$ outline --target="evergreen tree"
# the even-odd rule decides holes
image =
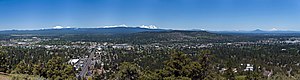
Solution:
[[[172,51],[171,57],[169,61],[168,59],[165,63],[165,67],[163,69],[165,73],[163,73],[165,77],[172,76],[176,77],[183,76],[189,76],[187,75],[191,73],[189,73],[190,67],[194,67],[193,66],[189,66],[189,64],[191,61],[192,60],[188,58],[187,55],[182,52],[180,52]]]
[[[142,74],[141,70],[140,69],[137,64],[132,63],[128,62],[125,62],[121,63],[121,64],[118,71],[114,74],[113,73],[112,79],[123,80],[138,80],[138,79]]]
[[[1,62],[0,67],[0,72],[6,72],[8,70],[8,66],[9,66],[7,62],[9,60],[6,59],[7,55],[5,55],[5,52],[4,54],[1,50],[0,53],[0,64]]]
[[[26,64],[24,60],[20,61],[19,65],[18,63],[14,71],[14,73],[23,74],[27,73],[26,72],[27,65]]]

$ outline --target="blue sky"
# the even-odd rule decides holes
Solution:
[[[94,27],[114,25],[120,25],[124,24],[129,26],[148,25],[154,25],[160,28],[167,29],[194,29],[219,30],[251,30],[258,29],[269,30],[273,29],[286,30],[295,30],[300,31],[300,0],[0,0],[0,30],[15,29],[32,29],[51,28],[58,25],[63,26],[68,26],[80,28],[87,27]]]

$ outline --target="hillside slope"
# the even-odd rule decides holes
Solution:
[[[90,35],[69,35],[61,36],[61,40],[62,39],[69,41],[103,41],[119,43],[126,43],[139,44],[158,43],[201,43],[220,42],[226,42],[235,40],[238,37],[227,35],[223,35],[212,33],[211,33],[204,31],[186,31],[172,30],[169,30],[165,31],[150,31],[127,34],[109,35],[96,35],[98,34]]]
[[[144,44],[151,43],[203,43],[233,41],[238,38],[235,36],[224,35],[202,31],[197,31],[175,30],[153,29],[142,28],[124,27],[118,27],[114,28],[76,28],[56,29],[34,30],[25,30],[21,31],[17,30],[7,31],[0,31],[0,35],[7,35],[5,36],[0,37],[0,39],[19,38],[29,38],[37,36],[37,37],[50,38],[60,38],[61,40],[72,41],[102,41],[120,43]]]

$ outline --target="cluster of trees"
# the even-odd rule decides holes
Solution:
[[[216,54],[216,58],[214,59],[214,63],[221,65],[219,66],[230,67],[234,67],[239,69],[240,70],[245,68],[245,66],[241,66],[241,64],[253,64],[255,68],[265,68],[271,70],[275,72],[282,72],[287,73],[285,72],[291,69],[294,70],[290,73],[295,74],[299,74],[298,72],[299,68],[300,60],[299,61],[300,55],[299,51],[300,49],[299,45],[295,44],[294,45],[288,44],[275,44],[273,45],[245,45],[239,46],[233,45],[229,46],[227,45],[222,46],[218,46],[210,48],[211,51]],[[230,61],[230,64],[226,64],[229,63]]]
[[[197,52],[200,48],[185,48],[181,47],[176,49],[182,51],[170,51],[167,45],[159,49],[151,47],[143,47],[136,45],[134,49],[130,50],[124,49],[120,49],[104,48],[105,53],[101,53],[100,59],[101,59],[100,63],[95,66],[98,70],[102,67],[109,72],[94,76],[95,79],[103,79],[103,75],[113,79],[213,79],[217,80],[230,79],[249,79],[253,80],[262,79],[300,79],[300,49],[299,44],[242,44],[232,45],[220,44],[212,47],[202,48],[199,50],[205,49],[203,52]],[[74,74],[73,67],[63,63],[70,58],[76,58],[88,54],[85,48],[52,49],[40,48],[9,47],[8,47],[2,47],[0,53],[0,72],[36,75],[50,79],[74,79]],[[255,71],[242,71],[246,68],[245,64],[249,64],[253,65]],[[69,45],[69,42],[46,42],[42,44],[59,44],[63,45],[65,44]],[[264,70],[273,71],[273,73],[270,77],[266,76],[263,76]],[[168,44],[172,46],[177,44]],[[56,56],[60,56],[62,58],[57,58]],[[225,68],[225,72],[221,70]]]
[[[161,43],[171,44],[174,43],[206,43],[223,42],[242,41],[248,40],[254,38],[254,37],[249,38],[247,37],[238,36],[234,36],[219,34],[212,33],[204,31],[184,31],[176,30],[172,31],[163,31],[143,32],[128,34],[69,34],[59,35],[55,36],[58,37],[62,40],[67,41],[77,41],[96,42],[105,42],[120,43],[141,44]]]
[[[73,66],[67,64],[66,62],[70,59],[82,57],[88,53],[86,48],[66,48],[52,49],[48,49],[41,47],[1,47],[0,50],[0,63],[1,61],[0,68],[0,72],[15,74],[19,74],[32,75],[39,77],[40,77],[53,80],[58,80],[67,79],[72,80],[76,79],[75,74],[76,72]]]
[[[6,72],[8,70],[9,66],[5,57],[6,57],[6,54],[4,53],[0,50],[0,64],[1,62],[0,67],[0,72]]]
[[[74,68],[70,65],[69,65],[62,61],[63,60],[59,57],[54,57],[47,62],[48,63],[43,64],[41,63],[33,64],[29,62],[30,63],[26,63],[24,60],[19,63],[16,67],[12,73],[21,74],[37,75],[48,79],[55,80],[60,80],[65,79],[72,80],[76,79],[75,74]]]
[[[17,67],[15,66],[21,62],[24,62],[32,64],[45,63],[46,63],[51,59],[54,57],[58,56],[61,57],[63,63],[69,60],[70,59],[83,57],[85,55],[90,54],[86,51],[89,49],[83,48],[67,48],[53,49],[49,49],[41,47],[28,47],[30,48],[24,47],[1,47],[0,50],[0,63],[1,61],[0,68],[0,72],[4,72],[9,73],[14,69]]]
[[[225,79],[249,79],[253,80],[262,79],[269,79],[284,78],[297,79],[300,73],[299,65],[300,63],[299,59],[300,57],[299,53],[300,47],[296,44],[290,45],[292,44],[270,45],[255,44],[251,45],[217,45],[212,47],[200,49],[201,50],[209,50],[198,53],[199,49],[191,49],[179,48],[180,52],[170,52],[170,50],[165,48],[161,49],[149,48],[136,48],[132,50],[120,50],[116,49],[107,51],[108,53],[113,54],[118,58],[112,61],[113,65],[107,65],[107,67],[113,68],[112,73],[104,75],[108,76],[107,75],[114,79],[121,79],[128,75],[134,74],[135,79],[167,79],[170,77],[177,78],[179,77],[189,79],[197,79],[200,77],[193,78],[191,74],[198,74],[205,75],[205,78],[210,79],[216,79],[220,80]],[[213,53],[210,56],[209,60],[204,61],[198,58],[203,58],[203,53]],[[253,65],[253,71],[244,71],[247,63]],[[176,58],[175,54],[184,54],[185,57]],[[267,71],[272,71],[271,76],[268,76],[264,73]],[[171,53],[171,57],[169,56]],[[203,61],[204,63],[200,62]],[[210,64],[203,64],[208,63]]]
[[[199,56],[198,60],[194,61],[192,61],[192,59],[188,57],[188,55],[182,52],[174,51],[172,51],[170,58],[170,59],[165,61],[162,69],[158,69],[153,71],[152,70],[148,70],[144,68],[139,66],[138,64],[129,62],[123,62],[118,68],[117,72],[112,75],[111,77],[112,79],[131,80],[135,80],[140,79],[145,80],[160,79],[175,80],[173,79],[182,80],[191,80],[191,79],[195,80],[196,79],[200,80],[207,79],[212,79],[216,76],[211,76],[208,70],[209,70],[210,66],[209,67],[210,61],[210,52],[208,51],[203,51],[203,52],[201,56]]]

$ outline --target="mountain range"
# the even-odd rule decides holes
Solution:
[[[111,28],[66,28],[52,29],[30,30],[12,30],[0,31],[0,39],[21,38],[30,38],[34,36],[36,36],[46,38],[60,38],[61,40],[72,41],[108,41],[122,43],[169,43],[180,42],[193,43],[214,42],[222,42],[239,41],[246,40],[255,39],[255,36],[300,36],[300,32],[296,31],[265,31],[257,29],[258,30],[248,31],[214,31],[192,30],[180,30],[158,29],[153,29],[137,27],[113,27]]]
[[[267,34],[279,34],[294,33],[300,33],[300,31],[295,31],[281,30],[274,30],[268,31],[257,29],[256,30],[248,31],[210,31],[208,32],[217,33],[249,33],[262,34],[260,33]]]
[[[98,34],[107,35],[122,34],[126,34],[144,32],[150,32],[167,31],[173,31],[170,29],[155,29],[136,27],[112,27],[108,28],[62,28],[56,29],[58,28],[49,29],[31,30],[10,30],[0,31],[0,34],[20,34],[25,35],[23,34],[41,35],[57,35],[74,34]],[[241,34],[247,34],[251,33],[260,34],[284,34],[291,33],[300,34],[300,31],[285,31],[281,30],[271,31],[266,31],[258,29],[251,31],[209,31],[207,32],[222,34],[236,34],[234,33]],[[199,30],[194,29],[190,30],[180,30],[183,31],[205,31],[203,30]]]
[[[114,27],[112,28],[69,28],[53,29],[48,29],[32,30],[12,30],[0,31],[0,34],[17,34],[22,35],[26,34],[35,35],[57,35],[74,34],[96,34],[107,35],[122,34],[126,34],[142,32],[153,31],[153,32],[160,31],[165,31],[167,30],[159,29],[152,29],[136,27]]]

